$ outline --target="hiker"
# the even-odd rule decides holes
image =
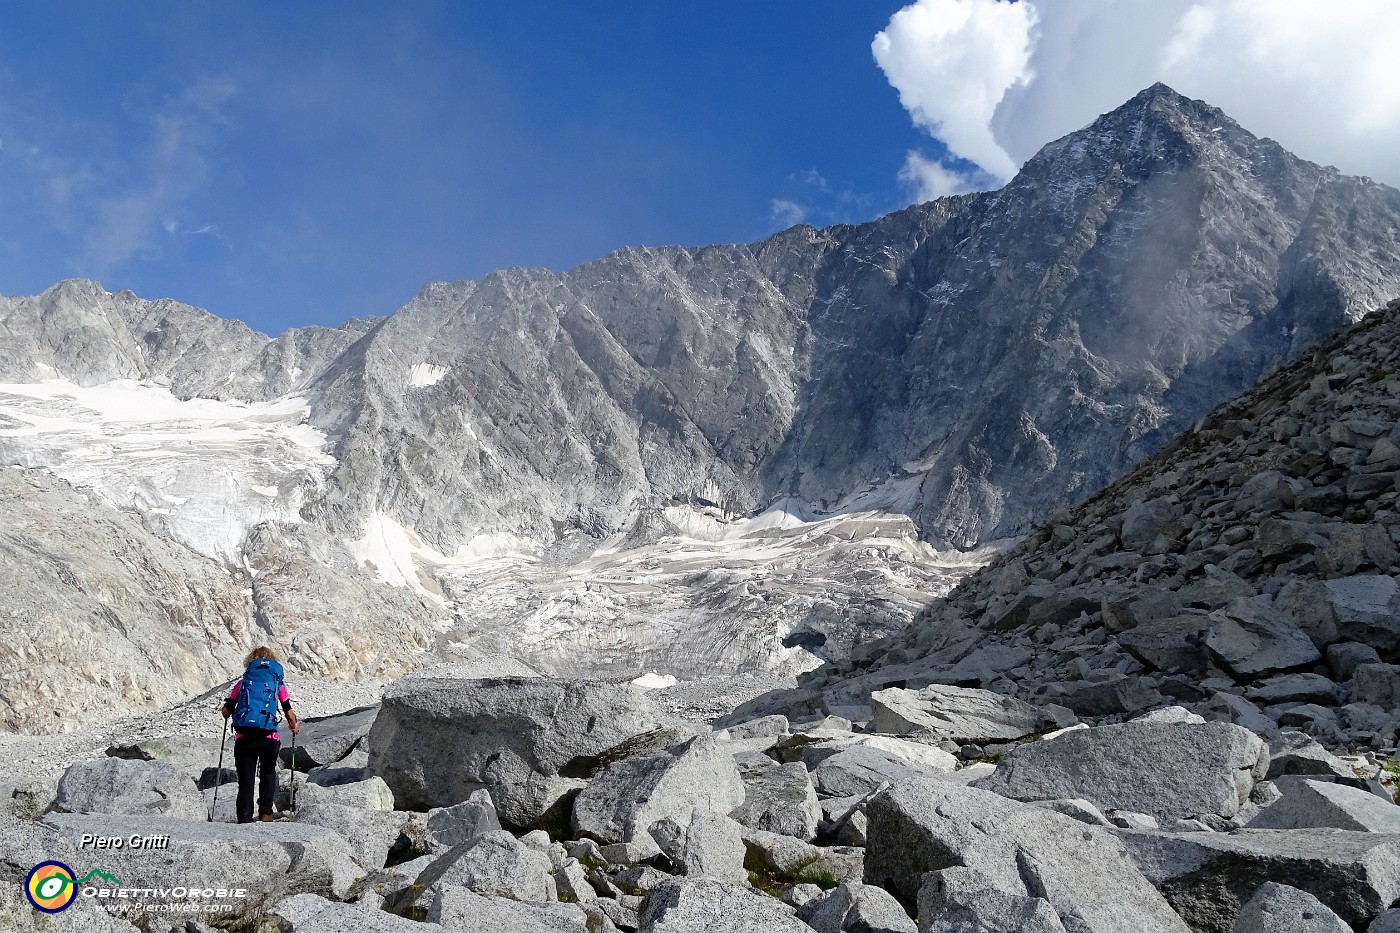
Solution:
[[[235,732],[234,759],[238,780],[236,810],[238,823],[253,822],[255,772],[261,767],[261,779],[258,783],[257,805],[260,821],[271,821],[277,786],[276,764],[280,753],[280,736],[277,730],[279,703],[293,735],[300,732],[299,720],[292,707],[284,679],[283,668],[270,648],[263,646],[255,649],[245,658],[245,674],[232,688],[222,707],[222,714],[226,720],[231,718]]]

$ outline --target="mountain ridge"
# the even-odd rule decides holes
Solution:
[[[281,429],[319,445],[307,466],[239,471],[203,440],[154,480],[138,459],[103,461],[109,478],[148,490],[131,505],[157,533],[185,528],[246,536],[243,550],[212,552],[251,591],[258,625],[275,641],[308,625],[308,593],[284,570],[274,583],[259,567],[305,567],[337,591],[350,631],[375,628],[353,611],[354,593],[384,592],[378,610],[430,643],[561,629],[567,643],[601,624],[615,643],[641,646],[597,663],[610,670],[664,658],[681,630],[744,648],[715,655],[738,667],[796,663],[787,645],[814,646],[811,665],[903,625],[918,607],[899,594],[939,576],[901,564],[928,560],[923,550],[900,542],[870,567],[833,555],[832,606],[798,598],[706,544],[723,568],[682,608],[610,584],[601,602],[580,583],[532,585],[531,596],[480,617],[460,574],[508,554],[533,566],[671,534],[715,543],[734,531],[734,517],[762,513],[751,533],[768,534],[766,523],[850,517],[843,527],[864,535],[893,513],[936,548],[964,550],[1022,534],[1039,519],[1102,488],[1221,400],[1400,290],[1400,192],[1297,159],[1206,105],[1154,86],[1084,129],[1047,145],[1006,188],[915,205],[862,225],[790,228],[756,244],[626,248],[565,272],[509,268],[474,281],[430,283],[392,316],[267,336],[199,310],[68,281],[34,298],[0,300],[1,447],[8,461],[74,475],[60,437],[44,452],[33,439],[59,423],[35,380],[63,377],[82,387],[132,379],[166,386],[177,400],[221,399],[210,430],[262,438],[253,406],[295,397],[306,418],[278,407]],[[311,670],[368,670],[380,661],[363,638],[336,658],[306,651]],[[211,516],[215,478],[237,492],[240,512]],[[842,620],[842,600],[870,631]]]

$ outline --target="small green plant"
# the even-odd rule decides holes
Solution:
[[[814,884],[824,890],[830,890],[837,887],[839,883],[830,870],[825,867],[812,866],[794,875],[794,882],[801,884]]]
[[[775,898],[780,898],[786,885],[774,877],[765,873],[750,870],[748,874],[750,885],[756,890]]]
[[[792,864],[785,870],[776,870],[770,867],[756,850],[751,848],[746,854],[744,866],[748,872],[751,886],[760,891],[774,897],[780,897],[787,888],[796,884],[814,884],[826,891],[840,884],[826,865],[822,864],[820,854],[815,854]]]
[[[1392,791],[1392,799],[1398,804],[1400,804],[1400,762],[1393,757],[1382,763],[1383,777],[1387,779],[1394,789]]]
[[[609,867],[607,861],[597,854],[587,853],[577,858],[579,862],[585,869],[591,869],[605,872]]]

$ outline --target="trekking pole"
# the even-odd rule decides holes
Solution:
[[[294,730],[292,737],[292,744],[290,760],[291,780],[291,809],[294,814],[297,808],[296,801],[296,789],[297,789],[295,761],[297,734]]]
[[[220,751],[215,779],[215,784],[213,802],[209,811],[208,819],[209,823],[214,821],[214,814],[217,808],[217,801],[219,788],[222,783],[222,763],[224,759],[224,753],[228,730],[228,720],[226,717],[221,740]]]

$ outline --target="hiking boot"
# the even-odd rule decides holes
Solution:
[[[266,822],[270,822],[277,820],[275,816],[271,814],[264,814],[259,816],[259,821]]]

